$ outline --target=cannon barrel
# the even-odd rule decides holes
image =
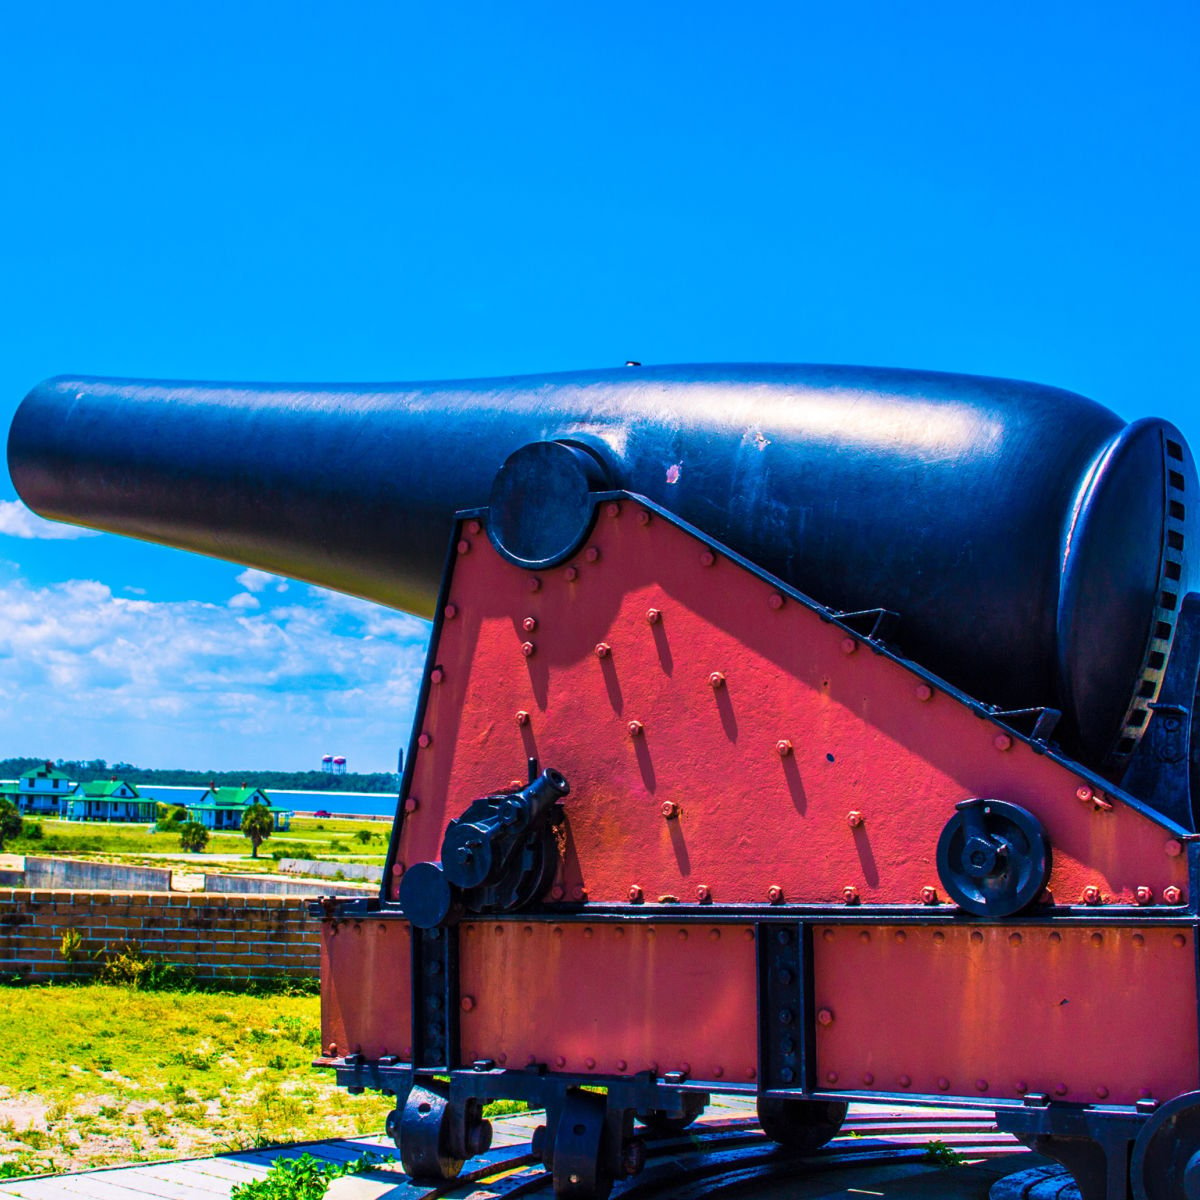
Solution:
[[[1050,706],[1064,711],[1061,740],[1086,762],[1117,774],[1136,744],[1170,647],[1175,610],[1188,586],[1189,505],[1196,503],[1196,469],[1180,432],[1156,418],[1127,423],[1094,401],[1055,388],[997,379],[905,370],[823,366],[715,365],[616,369],[484,380],[376,385],[250,385],[59,377],[35,387],[15,416],[7,452],[17,493],[40,515],[184,548],[310,581],[423,615],[432,613],[454,512],[484,505],[507,456],[532,443],[564,443],[592,465],[592,484],[644,495],[834,610],[891,609],[900,614],[896,643],[903,652],[985,702],[1007,707]]]

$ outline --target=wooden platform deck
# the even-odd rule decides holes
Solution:
[[[202,1158],[94,1170],[69,1174],[0,1181],[0,1197],[17,1197],[27,1200],[215,1200],[228,1197],[234,1185],[266,1176],[272,1162],[282,1158],[298,1158],[305,1154],[329,1162],[349,1162],[370,1151],[382,1155],[398,1155],[394,1144],[383,1133],[379,1135],[309,1142]],[[496,1152],[527,1143],[543,1115],[520,1115],[501,1118],[494,1123],[493,1147]],[[753,1106],[745,1105],[747,1115]]]
[[[169,1161],[59,1175],[0,1181],[0,1196],[37,1200],[216,1200],[228,1197],[234,1185],[265,1177],[272,1162],[282,1158],[296,1159],[305,1154],[330,1162],[349,1162],[369,1151],[385,1156],[396,1155],[395,1146],[383,1134],[372,1136],[327,1140],[227,1154],[209,1158]],[[1007,1135],[980,1133],[981,1121],[985,1129],[991,1115],[974,1110],[923,1109],[916,1106],[853,1106],[848,1125],[860,1131],[849,1136],[879,1137],[898,1143],[927,1141],[931,1131],[913,1133],[905,1129],[905,1120],[936,1115],[947,1123],[949,1141],[954,1142],[955,1124],[975,1131],[969,1135],[973,1146],[989,1145],[991,1154],[1023,1153]],[[491,1176],[499,1169],[515,1168],[529,1161],[527,1147],[533,1131],[545,1118],[541,1112],[502,1117],[494,1122],[493,1147],[488,1154],[466,1164],[463,1178]],[[429,1188],[409,1183],[397,1167],[335,1182],[330,1195],[345,1200],[422,1200],[430,1194]],[[754,1100],[716,1095],[699,1123],[721,1125],[755,1118]]]
[[[0,1182],[0,1197],[19,1197],[23,1200],[215,1200],[228,1197],[234,1185],[266,1176],[272,1162],[281,1158],[298,1158],[305,1153],[328,1162],[349,1162],[370,1151],[383,1155],[397,1155],[396,1147],[385,1135],[301,1143],[267,1149],[232,1153],[214,1157],[162,1162]],[[543,1113],[505,1117],[494,1122],[493,1154],[528,1143],[534,1128],[544,1120]],[[711,1111],[725,1118],[754,1115],[753,1102],[716,1096]]]
[[[229,1197],[233,1185],[266,1176],[271,1163],[280,1158],[297,1158],[306,1153],[328,1162],[348,1162],[371,1150],[380,1154],[395,1154],[394,1144],[383,1135],[305,1143],[234,1153],[209,1158],[159,1162],[142,1165],[101,1169],[78,1173],[0,1181],[0,1197],[18,1197],[28,1200],[201,1200]]]

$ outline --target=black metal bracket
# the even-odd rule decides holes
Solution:
[[[317,897],[306,905],[308,915],[320,919],[345,920],[360,920],[366,916],[378,913],[382,907],[378,897],[370,896],[361,898],[330,895]]]
[[[458,934],[455,928],[435,928],[424,930],[413,927],[411,940],[412,964],[413,1062],[418,1070],[445,1072],[457,1064],[459,1056],[458,985]]]
[[[1022,732],[1018,727],[1018,722],[1030,724],[1030,728],[1026,735],[1033,741],[1044,745],[1049,742],[1062,717],[1062,711],[1047,707],[1029,707],[1009,710],[989,709],[989,716]]]
[[[871,642],[883,642],[892,636],[899,624],[900,616],[897,612],[883,608],[872,608],[854,611],[834,611],[829,614],[831,618],[859,633]]]
[[[812,928],[807,923],[789,922],[757,925],[759,1062],[758,1077],[762,1090],[813,1091],[815,1084],[814,1015],[812,1009]]]
[[[1082,1200],[1129,1200],[1129,1171],[1132,1146],[1152,1110],[1149,1104],[1139,1104],[1136,1110],[1117,1110],[1052,1104],[1045,1095],[1027,1095],[1024,1107],[996,1110],[996,1123],[1000,1130],[1011,1134],[1035,1152],[1054,1159],[1065,1166],[1078,1184]]]
[[[712,1084],[697,1084],[642,1072],[632,1076],[575,1075],[548,1071],[543,1063],[520,1069],[505,1069],[482,1063],[474,1067],[449,1070],[421,1068],[387,1059],[370,1060],[354,1054],[336,1060],[318,1060],[317,1066],[334,1070],[337,1086],[376,1090],[387,1094],[406,1095],[413,1085],[433,1075],[449,1075],[449,1101],[460,1106],[473,1098],[484,1102],[501,1099],[523,1100],[538,1109],[571,1088],[603,1086],[618,1105],[636,1112],[658,1111],[669,1117],[682,1117],[688,1110],[688,1096],[711,1091]],[[726,1089],[754,1095],[754,1084]]]

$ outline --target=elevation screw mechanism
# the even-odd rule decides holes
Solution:
[[[571,793],[566,778],[552,768],[538,772],[536,759],[530,761],[531,782],[516,790],[494,793],[471,802],[463,814],[450,822],[443,837],[440,860],[415,864],[403,874],[399,898],[404,914],[414,927],[436,933],[439,928],[453,923],[467,913],[513,912],[538,899],[548,889],[559,861],[553,828],[562,817],[561,800]]]

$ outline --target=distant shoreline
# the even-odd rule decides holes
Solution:
[[[318,811],[329,812],[329,819],[349,819],[391,823],[394,818],[392,814],[366,813],[355,813],[336,811],[332,809]],[[293,810],[295,817],[316,818],[316,811]],[[322,817],[316,819],[326,819]]]

